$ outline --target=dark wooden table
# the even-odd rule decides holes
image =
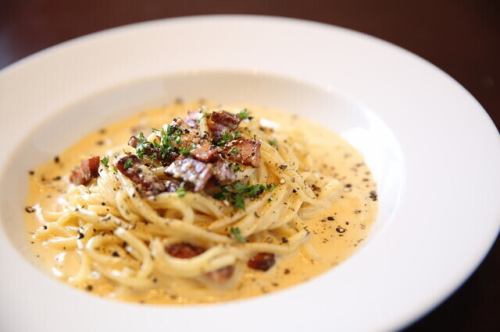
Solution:
[[[427,59],[450,74],[471,92],[485,108],[498,127],[500,123],[500,1],[444,0],[438,1],[360,0],[300,1],[291,0],[273,1],[216,0],[206,1],[178,1],[158,0],[152,1],[124,0],[93,1],[89,0],[0,0],[0,69],[28,55],[52,45],[89,33],[125,24],[147,20],[187,15],[244,13],[295,17],[343,26],[379,37],[401,46]],[[500,246],[497,244],[473,276],[452,296],[431,313],[408,328],[408,330],[485,331],[500,331]]]

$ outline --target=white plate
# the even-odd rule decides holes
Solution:
[[[380,40],[347,30],[315,23],[280,18],[241,16],[209,16],[165,20],[129,26],[80,38],[28,57],[0,72],[0,168],[0,309],[0,331],[76,331],[113,330],[121,331],[186,330],[251,331],[262,330],[385,330],[401,327],[424,314],[444,299],[464,281],[481,261],[498,234],[500,218],[500,143],[497,130],[476,100],[449,76],[418,57]],[[75,141],[84,133],[142,106],[171,100],[179,95],[186,98],[205,97],[223,102],[246,102],[285,109],[313,118],[338,131],[363,152],[379,184],[381,209],[374,232],[358,252],[339,267],[309,282],[284,291],[253,299],[216,305],[188,307],[153,307],[104,300],[73,289],[49,277],[31,264],[22,221],[28,169]]]

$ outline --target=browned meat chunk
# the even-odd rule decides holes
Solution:
[[[134,148],[136,148],[139,142],[138,138],[135,136],[131,136],[128,142],[128,145]]]
[[[231,169],[231,166],[229,162],[219,161],[213,165],[213,174],[215,178],[221,184],[227,184],[236,181],[236,176],[235,172]]]
[[[178,187],[178,182],[175,186],[172,179],[165,182],[158,178],[148,167],[144,165],[138,157],[134,155],[130,155],[122,158],[116,163],[116,168],[124,175],[137,185],[138,189],[144,196],[157,195],[163,192],[170,192],[175,191]]]
[[[81,185],[87,185],[94,178],[98,177],[99,173],[98,172],[100,161],[100,156],[95,156],[88,159],[81,161],[80,167],[74,170],[70,176],[70,182],[74,184]]]
[[[174,257],[183,259],[187,259],[200,255],[206,250],[203,248],[189,243],[183,242],[179,243],[176,243],[169,246],[165,249],[169,255],[173,256]]]
[[[190,158],[186,158],[184,159],[178,159],[173,162],[166,168],[165,172],[175,178],[179,178],[187,182],[191,183],[194,187],[194,191],[199,191],[203,189],[208,181],[212,175],[212,165]]]
[[[227,159],[249,166],[258,167],[260,163],[260,149],[261,143],[260,141],[241,138],[240,139],[233,141],[226,145],[224,149],[224,154]]]
[[[211,162],[217,159],[218,155],[218,151],[217,148],[213,147],[212,146],[209,142],[205,141],[206,142],[203,142],[197,147],[190,152],[192,156],[198,160],[205,162]]]
[[[239,117],[226,111],[220,112],[212,112],[207,120],[207,125],[210,131],[215,138],[219,139],[224,132],[231,131],[237,129],[240,122],[241,121]]]
[[[275,263],[275,255],[271,253],[267,253],[261,252],[262,253],[258,253],[249,260],[247,264],[248,267],[256,270],[265,271],[269,270]]]
[[[202,114],[199,112],[188,111],[188,114],[184,121],[188,126],[192,128],[196,128],[198,125],[200,118],[201,120]]]

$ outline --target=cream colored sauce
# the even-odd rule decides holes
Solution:
[[[276,121],[283,127],[290,126],[302,129],[306,136],[313,140],[328,142],[327,147],[311,147],[310,153],[318,160],[318,167],[322,173],[336,177],[344,186],[343,192],[339,199],[307,226],[312,235],[310,241],[319,256],[313,259],[301,251],[289,256],[280,258],[272,269],[266,272],[255,271],[248,269],[237,288],[224,290],[208,289],[189,281],[159,278],[158,289],[140,293],[115,288],[113,284],[103,278],[91,282],[91,292],[104,297],[147,303],[189,304],[219,302],[256,296],[289,287],[308,280],[330,269],[349,257],[366,237],[375,218],[377,210],[376,196],[369,194],[375,191],[375,185],[371,174],[359,153],[339,136],[324,128],[289,114],[257,108],[249,108],[253,115]],[[151,128],[157,128],[166,123],[176,116],[183,117],[187,111],[199,108],[199,103],[183,104],[178,103],[167,108],[149,110],[142,112],[88,135],[60,154],[58,158],[38,167],[30,177],[27,206],[40,205],[45,211],[57,210],[57,200],[60,195],[64,194],[68,185],[68,176],[71,171],[83,158],[95,155],[101,155],[110,148],[126,143],[134,130],[149,133]],[[61,261],[66,260],[64,272],[69,274],[77,270],[78,260],[74,252],[47,248],[40,243],[31,239],[31,234],[40,226],[34,213],[26,213],[26,225],[34,253],[41,266],[57,277],[61,274]]]

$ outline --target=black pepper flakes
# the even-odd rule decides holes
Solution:
[[[30,206],[26,206],[28,207],[25,207],[25,211],[28,213],[33,213],[37,210],[36,209]]]
[[[376,192],[375,191],[371,191],[369,196],[371,200],[372,199],[373,201],[377,201],[378,197]]]
[[[59,181],[63,178],[60,176],[56,176],[52,178],[52,181]]]
[[[336,231],[341,234],[345,233],[346,231],[346,229],[341,226],[337,226]]]
[[[336,220],[335,219],[333,216],[329,216],[328,215],[327,220],[332,221]]]
[[[93,290],[93,286],[91,285],[87,285],[86,288],[87,291],[90,292]]]
[[[60,160],[59,156],[55,156],[53,160],[55,164],[56,163],[59,163],[60,161]]]
[[[113,251],[112,254],[113,257],[120,257],[119,253],[117,251]]]
[[[28,172],[30,176],[32,176],[36,173],[32,170],[29,170]]]

